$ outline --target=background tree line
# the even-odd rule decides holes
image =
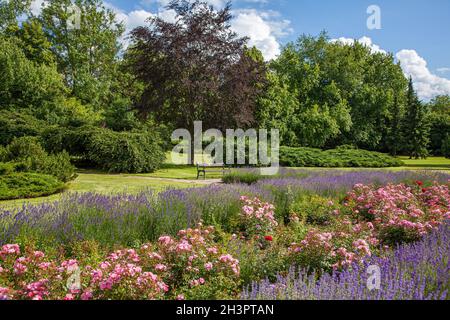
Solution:
[[[194,120],[203,120],[205,127],[224,129],[258,127],[280,129],[283,146],[331,149],[344,144],[370,150],[421,157],[429,155],[449,155],[450,97],[440,96],[427,103],[419,101],[412,85],[391,54],[376,53],[358,42],[348,45],[330,41],[325,32],[315,37],[303,35],[296,42],[286,45],[277,59],[266,63],[258,49],[247,47],[248,39],[240,37],[230,29],[231,5],[217,11],[201,1],[174,0],[168,6],[178,14],[176,22],[168,22],[156,17],[149,20],[147,26],[134,29],[130,35],[124,35],[125,28],[101,0],[74,0],[81,11],[80,29],[68,28],[70,0],[49,0],[38,16],[31,14],[30,0],[0,0],[0,145],[7,145],[19,136],[37,136],[50,153],[66,148],[70,154],[89,158],[89,146],[104,144],[111,147],[112,135],[116,134],[126,155],[135,154],[136,160],[149,148],[166,147],[171,130],[178,127],[191,128]],[[121,149],[112,152],[105,151],[105,157],[120,157]],[[124,36],[130,36],[130,47],[124,48],[121,44]],[[85,152],[69,149],[84,141]],[[137,161],[130,170],[157,166],[136,165]],[[161,152],[155,152],[155,161],[161,162]],[[115,166],[124,170],[126,164]],[[109,162],[97,159],[99,164]],[[141,134],[152,138],[136,137]],[[54,142],[60,136],[59,144]]]

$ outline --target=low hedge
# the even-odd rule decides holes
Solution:
[[[324,150],[309,148],[280,147],[280,165],[288,167],[316,167],[335,168],[355,167],[372,168],[395,167],[403,166],[404,164],[401,160],[382,153],[350,148],[341,148],[323,151]]]
[[[264,178],[264,177],[257,173],[253,172],[240,172],[236,173],[231,173],[224,176],[222,180],[224,184],[246,184],[251,185],[255,183]]]
[[[10,173],[12,174],[0,175],[0,200],[7,200],[27,198],[32,198],[51,195],[59,192],[64,189],[64,183],[60,182],[57,178],[49,175],[34,173]]]

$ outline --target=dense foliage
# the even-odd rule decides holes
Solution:
[[[403,165],[402,161],[385,154],[356,149],[349,147],[342,147],[335,149],[323,151],[319,149],[307,148],[300,148],[282,147],[280,150],[280,164],[284,166],[291,167],[362,167],[371,168],[394,167],[402,166]]]
[[[11,144],[7,146],[5,154],[2,160],[13,164],[15,171],[22,172],[34,172],[52,175],[63,182],[67,182],[76,179],[75,168],[71,163],[68,153],[64,151],[60,153],[52,154],[47,154],[40,144],[36,137],[20,137],[13,140]]]
[[[393,56],[380,53],[373,53],[370,48],[358,43],[347,45],[337,42],[331,42],[326,33],[316,37],[302,36],[294,43],[288,44],[279,57],[269,65],[274,73],[270,75],[272,88],[267,92],[268,96],[261,101],[262,121],[270,123],[275,119],[280,123],[284,145],[312,147],[336,146],[342,144],[354,144],[360,147],[379,150],[383,148],[389,126],[390,119],[394,116],[394,96],[402,103],[406,90],[406,80],[399,65],[395,64]]]
[[[127,173],[145,173],[152,172],[159,168],[165,159],[165,155],[163,151],[161,137],[157,134],[150,131],[116,132],[108,129],[89,126],[85,126],[77,128],[51,128],[42,134],[42,138],[46,149],[50,152],[54,153],[66,150],[72,155],[80,157],[89,163],[89,165],[111,172],[118,173],[122,172]]]

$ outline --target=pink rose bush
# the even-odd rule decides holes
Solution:
[[[172,290],[172,294],[173,298],[182,296],[187,299],[208,299],[220,296],[228,297],[238,290],[240,270],[239,261],[228,254],[214,241],[215,235],[215,227],[210,227],[204,228],[201,223],[194,229],[180,230],[176,239],[169,236],[164,236],[160,237],[156,245],[150,245],[144,246],[142,255],[145,260],[147,265],[153,266],[155,272],[159,274],[169,286]]]
[[[156,244],[147,244],[138,249],[130,249],[118,250],[108,255],[106,259],[94,267],[89,265],[82,266],[78,261],[73,259],[60,262],[46,259],[45,253],[38,251],[21,251],[19,246],[15,244],[3,246],[0,251],[0,299],[63,300],[121,299],[142,300],[185,297],[187,299],[229,297],[235,294],[238,290],[240,268],[239,261],[219,248],[213,241],[215,232],[213,227],[205,228],[201,224],[195,229],[182,230],[177,238],[162,236]]]
[[[18,245],[4,245],[0,251],[0,265],[2,265],[0,275],[0,298],[6,299],[55,300],[72,300],[79,299],[83,300],[100,299],[157,299],[163,297],[168,288],[158,275],[144,270],[143,266],[139,265],[140,259],[134,250],[119,251],[112,254],[96,268],[89,266],[81,267],[77,260],[72,259],[60,262],[53,260],[46,260],[45,254],[39,251],[27,251],[22,253]]]
[[[364,257],[372,255],[372,250],[370,245],[365,239],[355,238],[355,236],[345,232],[321,232],[316,229],[312,229],[308,233],[304,240],[299,243],[292,243],[288,250],[291,261],[296,264],[307,267],[311,271],[323,270],[327,271],[333,269],[335,270],[350,266],[353,262],[361,261]]]
[[[243,203],[241,214],[241,225],[244,227],[246,235],[251,238],[265,240],[269,242],[273,241],[273,237],[271,235],[277,227],[278,223],[275,218],[274,214],[275,208],[272,204],[263,202],[257,198],[252,199],[244,196],[240,198]]]
[[[342,209],[333,211],[335,218],[333,224],[323,230],[315,228],[308,231],[306,236],[300,243],[292,243],[288,250],[290,261],[313,270],[322,270],[341,269],[349,266],[353,263],[361,261],[366,257],[400,243],[416,241],[437,228],[450,218],[450,198],[448,185],[441,185],[435,184],[428,188],[423,188],[423,183],[416,183],[416,186],[408,186],[404,184],[394,185],[389,185],[380,188],[359,184],[347,195]]]
[[[385,244],[389,245],[401,242],[409,242],[418,240],[425,235],[441,226],[446,219],[450,218],[450,202],[449,189],[448,185],[439,185],[437,184],[425,189],[419,183],[417,187],[412,187],[404,184],[394,185],[391,184],[384,187],[378,188],[362,185],[356,185],[352,191],[348,194],[345,205],[350,211],[351,218],[358,224],[366,222],[370,222],[372,235]]]

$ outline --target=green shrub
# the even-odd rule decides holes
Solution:
[[[52,154],[61,152],[65,150],[72,156],[87,157],[90,142],[93,136],[109,130],[91,126],[82,126],[84,127],[72,128],[56,127],[48,128],[41,134],[43,145],[46,151]]]
[[[145,173],[152,172],[158,169],[165,159],[165,155],[159,144],[159,139],[153,139],[147,132],[139,133],[115,132],[108,130],[104,130],[103,132],[95,134],[90,138],[88,149],[88,158],[95,163],[101,168],[109,172],[122,173]]]
[[[380,231],[379,238],[383,244],[393,247],[406,243],[412,243],[420,240],[420,237],[418,237],[417,232],[411,231],[404,228],[392,226],[384,229]]]
[[[56,177],[63,182],[68,182],[74,180],[78,176],[75,171],[75,167],[71,163],[69,154],[65,151],[57,154],[47,156],[38,171],[39,172],[52,175]]]
[[[291,213],[295,215],[308,224],[321,226],[328,225],[333,219],[333,211],[337,209],[336,205],[334,203],[331,199],[327,199],[316,195],[306,195],[299,199],[292,204],[290,209]]]
[[[6,148],[4,146],[0,145],[0,162],[8,161],[7,160],[7,158],[8,152]]]
[[[64,189],[64,184],[55,177],[48,175],[33,173],[13,173],[6,175],[0,175],[0,200],[5,200],[25,198],[31,198],[50,195],[59,192]]]
[[[117,132],[107,129],[90,126],[69,129],[63,128],[52,128],[45,131],[42,136],[44,141],[45,149],[51,153],[58,153],[66,150],[70,155],[79,157],[86,161],[93,166],[114,173],[147,173],[152,172],[159,168],[165,159],[165,155],[161,146],[160,139],[158,134],[145,131],[133,132]]]
[[[24,136],[26,137],[14,138],[10,145],[7,147],[8,153],[7,157],[9,161],[20,161],[25,160],[29,158],[33,159],[33,161],[40,161],[47,156],[45,151],[40,144],[36,137]]]
[[[0,161],[0,175],[7,175],[13,173],[15,170],[15,165],[12,163],[1,163]]]
[[[335,167],[360,167],[371,168],[396,167],[404,165],[402,161],[386,154],[357,149],[348,146],[344,146],[337,149],[323,151],[319,149],[307,148],[302,148],[280,147],[280,163],[282,166],[295,167],[326,167],[330,168]]]
[[[42,147],[36,137],[21,137],[19,138],[15,138],[11,144],[7,148],[7,160],[16,163],[15,168],[16,171],[25,172],[33,172],[51,175],[63,182],[67,182],[76,178],[75,167],[71,164],[69,155],[67,152],[63,152],[49,156]]]
[[[14,138],[26,136],[39,136],[48,126],[46,122],[39,120],[32,116],[26,113],[22,112],[13,111],[5,110],[0,110],[0,145],[6,146],[12,142]]]
[[[238,183],[251,185],[255,183],[264,178],[264,177],[259,174],[251,172],[240,172],[242,173],[235,172],[237,173],[233,173],[225,175],[222,180],[224,184],[233,184]]]

